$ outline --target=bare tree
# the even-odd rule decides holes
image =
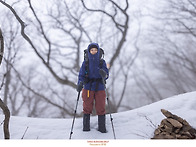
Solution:
[[[161,10],[160,9],[150,16],[157,23],[153,27],[155,28],[148,29],[149,33],[143,37],[147,38],[144,47],[147,51],[149,47],[150,49],[148,54],[149,62],[152,67],[149,67],[156,72],[142,73],[147,75],[144,80],[137,81],[141,88],[149,99],[153,97],[152,102],[158,100],[174,95],[192,91],[195,90],[196,84],[194,80],[191,80],[196,78],[196,63],[194,58],[196,54],[195,47],[196,43],[195,38],[195,31],[196,3],[192,1],[188,0],[168,0]],[[151,82],[152,82],[151,86],[145,84]]]
[[[171,82],[175,84],[176,90],[178,93],[182,93],[191,91],[196,89],[195,88],[196,84],[194,80],[191,79],[196,78],[196,63],[194,58],[195,58],[196,53],[195,49],[196,41],[195,42],[196,34],[195,30],[196,28],[195,26],[196,20],[195,21],[196,15],[196,3],[192,1],[188,0],[183,1],[183,0],[178,1],[174,0],[169,0],[168,3],[168,9],[165,9],[165,13],[164,12],[162,18],[163,17],[168,26],[166,30],[164,31],[168,34],[162,37],[165,37],[163,38],[167,44],[167,48],[164,48],[163,52],[158,53],[165,58],[165,60],[162,65],[164,66],[164,71],[165,69],[167,76],[173,81]],[[167,18],[164,14],[169,14],[170,14]]]
[[[14,68],[20,60],[21,56],[18,56],[19,51],[21,51],[24,46],[22,46],[23,42],[19,36],[19,30],[16,28],[20,27],[17,24],[13,23],[13,17],[9,12],[5,12],[6,14],[6,20],[5,18],[1,18],[4,22],[3,26],[2,27],[4,31],[4,37],[6,37],[5,43],[5,48],[7,52],[5,52],[4,57],[4,62],[3,69],[5,69],[4,73],[5,77],[2,82],[4,87],[1,88],[4,90],[4,97],[3,102],[4,100],[5,105],[9,106],[11,114],[12,115],[19,115],[21,111],[27,110],[34,106],[31,102],[31,107],[25,107],[25,105],[34,100],[34,98],[28,99],[29,98],[25,94],[27,90],[25,88],[18,79],[16,74]],[[32,74],[32,71],[27,74],[30,78]],[[7,18],[10,18],[8,22]],[[24,69],[22,73],[20,73],[20,74],[24,73]],[[39,106],[35,104],[35,106],[39,107]],[[31,112],[28,113],[31,114]]]
[[[130,75],[131,69],[133,66],[135,62],[135,61],[138,57],[140,50],[140,46],[139,48],[138,43],[140,35],[141,28],[139,27],[138,32],[137,32],[135,37],[133,40],[133,51],[128,50],[129,53],[124,53],[120,56],[116,59],[118,59],[117,62],[119,62],[119,66],[115,66],[111,71],[112,79],[108,89],[110,89],[109,97],[110,97],[111,108],[112,112],[118,112],[119,110],[120,109],[129,110],[133,108],[134,107],[128,106],[130,105],[126,103],[126,101],[130,97],[126,95],[126,91],[131,87],[128,87],[129,82],[130,84],[130,79],[132,79]],[[123,102],[124,98],[125,100],[123,104]],[[141,25],[137,25],[139,26]],[[125,99],[126,97],[127,99]],[[121,84],[123,85],[120,85]]]
[[[8,105],[4,105],[6,104],[0,99],[0,106],[3,111],[3,112],[5,116],[4,123],[4,138],[6,139],[10,139],[9,126],[10,112],[7,106]],[[4,41],[1,29],[0,27],[0,66],[3,58],[4,48]]]
[[[17,26],[14,26],[12,21],[10,21],[14,19],[13,18],[8,12],[6,15],[7,18],[9,18],[10,22],[5,25],[1,26],[4,28],[10,28],[9,33],[5,31],[8,31],[4,29],[6,36],[7,39],[5,41],[5,47],[7,50],[6,54],[4,55],[5,65],[5,77],[4,98],[3,100],[6,105],[7,105],[9,89],[9,87],[11,80],[12,65],[18,60],[16,57],[18,53],[20,46],[20,42],[18,38],[18,33]]]

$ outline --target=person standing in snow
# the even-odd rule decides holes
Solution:
[[[100,56],[101,52],[98,44],[96,43],[91,43],[90,45],[89,43],[87,50],[88,56],[88,65],[86,65],[87,63],[86,61],[83,61],[79,74],[78,79],[77,91],[80,92],[82,89],[83,109],[83,131],[90,131],[90,115],[92,112],[94,103],[95,101],[95,106],[96,112],[98,116],[98,131],[103,132],[101,133],[106,133],[105,120],[105,102],[106,96],[105,89],[102,78],[104,78],[104,80],[108,79],[109,75],[108,69],[107,69],[105,60],[102,59],[100,60]],[[101,60],[102,60],[102,63],[100,68],[100,64]],[[88,68],[88,71],[85,70]],[[84,67],[87,66],[89,67]]]

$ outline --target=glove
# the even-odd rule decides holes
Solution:
[[[102,69],[101,70],[100,68],[99,73],[103,79],[106,78],[107,73]]]
[[[77,86],[77,92],[80,92],[81,91],[83,87],[83,84],[80,80],[80,82]]]

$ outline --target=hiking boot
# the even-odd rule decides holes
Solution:
[[[105,121],[105,114],[103,115],[98,115],[98,131],[100,131],[102,133],[106,133],[107,131],[106,132]]]
[[[83,117],[83,131],[90,131],[90,114],[84,114]]]

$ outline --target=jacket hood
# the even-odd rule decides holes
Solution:
[[[92,43],[88,45],[88,50],[89,52],[91,48],[94,47],[98,49],[99,51],[99,45],[96,43]]]
[[[98,44],[96,43],[92,43],[88,45],[88,53],[89,57],[88,55],[89,59],[93,57],[94,56],[94,57],[98,58],[100,53],[100,49]],[[90,53],[90,49],[93,48],[93,47],[98,49],[98,51],[95,55],[93,55]]]

